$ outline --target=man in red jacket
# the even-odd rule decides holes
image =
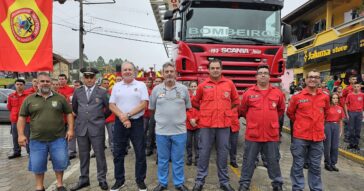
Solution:
[[[269,176],[272,180],[273,191],[281,191],[282,189],[283,180],[278,160],[279,150],[279,117],[283,115],[285,110],[285,103],[282,91],[278,88],[271,86],[269,82],[270,76],[269,67],[265,65],[258,66],[256,75],[257,85],[250,88],[243,94],[241,109],[242,116],[246,118],[245,148],[244,153],[242,169],[242,174],[239,182],[240,186],[239,191],[245,191],[249,190],[251,179],[253,175],[255,167],[255,161],[260,151],[264,155],[267,162],[267,167]]]
[[[67,82],[68,80],[66,75],[64,74],[60,74],[58,77],[59,87],[58,85],[57,93],[58,93],[64,96],[69,103],[71,104],[71,98],[74,92],[74,89],[67,84]],[[76,146],[76,137],[75,137],[71,139],[68,144],[69,156],[70,159],[74,159],[75,158],[77,153]],[[66,127],[64,128],[68,129],[68,125],[66,122]],[[65,121],[67,120],[65,116],[64,119]]]
[[[310,190],[322,191],[321,168],[321,160],[323,153],[323,140],[325,139],[324,126],[325,115],[330,107],[329,96],[317,87],[320,82],[320,73],[315,71],[311,71],[307,74],[306,81],[306,88],[296,95],[292,96],[287,112],[287,116],[294,122],[293,130],[293,136],[291,146],[291,151],[293,158],[293,162],[290,175],[292,183],[292,190],[304,190],[305,183],[303,171],[304,163],[306,156],[309,162],[308,177],[308,183]]]
[[[357,76],[353,75],[352,74],[349,78],[349,85],[344,88],[342,92],[342,98],[344,101],[344,105],[341,106],[344,108],[345,108],[345,102],[348,95],[348,94],[353,92],[353,87],[356,82],[357,84]],[[344,142],[349,143],[349,135],[350,137],[349,126],[350,126],[348,118],[345,120],[344,121]]]
[[[200,127],[199,158],[197,166],[197,174],[193,191],[201,191],[205,182],[205,178],[208,174],[208,168],[211,149],[215,142],[217,150],[217,165],[220,188],[225,191],[232,191],[234,190],[229,183],[229,179],[227,162],[227,158],[229,154],[229,141],[232,112],[232,108],[236,107],[239,103],[238,93],[236,88],[232,81],[222,76],[222,60],[214,59],[208,63],[209,77],[205,81],[199,84],[194,98],[192,102],[194,107],[200,110],[199,127]]]
[[[38,91],[38,80],[39,79],[35,78],[33,79],[32,80],[32,87],[29,88],[24,91],[25,94],[29,95],[34,93]]]
[[[8,98],[7,107],[10,112],[11,130],[11,132],[13,140],[13,151],[12,155],[8,156],[8,159],[13,159],[19,157],[21,157],[21,148],[18,143],[18,139],[17,122],[20,109],[21,106],[24,100],[24,99],[29,95],[24,92],[25,85],[25,81],[22,79],[17,79],[15,82],[15,86],[16,90],[14,93],[10,94]],[[25,130],[25,134],[28,140],[29,140],[30,130],[29,123],[26,123]],[[29,152],[29,146],[27,143],[26,147],[28,154]]]

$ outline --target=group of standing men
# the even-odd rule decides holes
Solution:
[[[74,125],[79,149],[81,175],[78,182],[71,190],[77,190],[90,185],[89,174],[90,148],[94,149],[97,165],[97,178],[101,189],[108,190],[106,178],[107,168],[104,150],[105,134],[105,120],[112,112],[115,116],[115,124],[113,134],[114,175],[115,182],[110,191],[117,191],[125,185],[125,174],[124,161],[130,139],[135,152],[135,180],[140,191],[147,190],[145,182],[147,166],[146,162],[144,125],[143,116],[147,102],[156,122],[155,130],[158,158],[158,184],[154,191],[166,190],[168,186],[169,161],[172,162],[173,182],[176,189],[182,191],[189,190],[184,184],[184,151],[187,137],[186,128],[186,111],[193,107],[199,110],[199,157],[197,163],[197,174],[193,191],[202,191],[208,171],[210,154],[213,144],[217,149],[217,164],[220,188],[225,191],[234,191],[229,182],[227,160],[229,149],[230,128],[232,124],[233,109],[237,109],[246,120],[245,146],[239,191],[249,190],[257,156],[260,152],[266,157],[269,178],[272,179],[273,191],[282,191],[283,180],[279,164],[279,119],[285,112],[285,99],[281,90],[269,84],[270,70],[267,65],[259,66],[256,74],[257,84],[247,90],[240,101],[236,88],[232,81],[222,76],[222,62],[216,58],[208,63],[209,78],[197,86],[196,94],[191,101],[187,88],[176,82],[176,73],[174,65],[170,63],[164,64],[162,70],[164,82],[154,87],[149,97],[145,83],[135,80],[136,69],[133,63],[125,62],[122,66],[122,80],[114,85],[110,98],[107,91],[95,85],[96,80],[95,75],[98,71],[92,68],[82,69],[85,85],[75,90],[72,99],[72,109],[65,98],[50,91],[50,77],[43,72],[38,75],[39,91],[26,98],[21,108],[18,123],[19,141],[20,145],[26,145],[28,140],[24,135],[26,117],[30,116],[30,151],[29,170],[35,173],[37,184],[37,190],[44,190],[43,182],[48,150],[51,155],[54,170],[56,173],[58,190],[65,190],[62,183],[63,172],[68,166],[67,140],[72,140]],[[292,97],[287,112],[288,117],[294,122],[291,149],[293,160],[291,171],[292,190],[304,190],[303,168],[306,156],[309,158],[308,183],[311,190],[322,190],[320,163],[323,151],[325,113],[329,107],[329,97],[318,86],[321,77],[318,72],[312,71],[307,74],[305,90]],[[67,115],[68,130],[65,131],[63,114]],[[73,125],[73,114],[76,119]]]

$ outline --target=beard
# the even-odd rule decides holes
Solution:
[[[40,91],[42,94],[47,94],[51,92],[51,88],[49,87],[42,87],[41,86]]]

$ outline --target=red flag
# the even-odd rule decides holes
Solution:
[[[53,0],[0,0],[0,70],[7,71],[27,72],[36,71],[53,71],[52,42],[52,12]]]

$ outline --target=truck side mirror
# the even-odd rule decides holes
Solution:
[[[164,16],[164,20],[169,20],[173,18],[173,11],[169,10],[165,12]]]
[[[292,35],[292,29],[291,25],[285,24],[283,26],[283,38],[282,40],[283,44],[287,45],[291,43]]]
[[[174,39],[173,24],[173,20],[169,20],[164,24],[164,28],[163,39],[165,41],[173,41]]]

